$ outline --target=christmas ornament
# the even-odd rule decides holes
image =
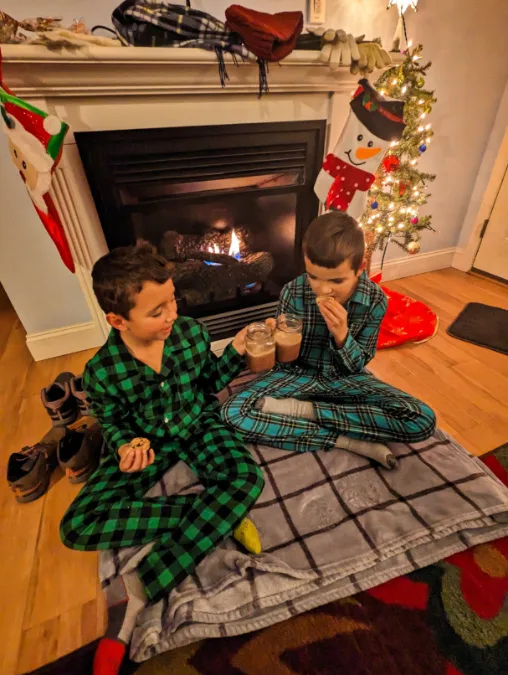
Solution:
[[[387,311],[382,321],[378,338],[377,347],[379,349],[394,347],[409,342],[416,343],[425,341],[434,336],[438,326],[438,317],[427,305],[410,297],[381,286],[388,300]],[[370,280],[381,285],[382,274],[378,273]]]
[[[399,184],[399,196],[403,197],[409,187],[411,186],[410,182],[400,181]]]
[[[421,247],[420,243],[417,241],[410,241],[406,246],[406,248],[407,252],[413,255],[419,252]]]
[[[15,96],[3,83],[1,71],[1,50],[0,53],[0,112],[2,120],[1,125],[7,136],[11,157],[26,187],[28,193],[43,225],[55,244],[64,263],[71,272],[75,271],[74,264],[66,236],[59,217],[49,193],[53,173],[60,160],[63,146],[63,141],[69,127],[55,116],[50,115]]]
[[[368,191],[375,180],[375,172],[384,154],[393,140],[400,140],[405,127],[403,119],[404,102],[386,99],[378,93],[366,79],[361,79],[351,102],[349,116],[336,147],[325,159],[314,188],[315,193],[328,209],[346,211],[357,220],[365,211]]]
[[[427,149],[427,146],[424,144],[422,144],[418,149],[420,153],[424,153]]]
[[[384,158],[382,163],[384,169],[386,173],[392,172],[398,169],[400,165],[400,159],[393,155],[389,155]]]
[[[371,209],[375,210],[377,209],[379,205],[377,201],[373,201],[371,204]]]
[[[415,217],[411,219],[411,223],[414,225],[417,225],[419,221],[419,218],[417,217]]]
[[[425,83],[423,78],[419,77],[416,82],[416,85],[418,88],[422,88],[424,86],[424,82]]]

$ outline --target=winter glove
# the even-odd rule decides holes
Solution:
[[[376,69],[380,69],[391,64],[391,59],[388,53],[382,47],[379,41],[364,42],[364,35],[355,38],[352,34],[347,34],[344,30],[326,29],[322,26],[314,29],[309,29],[309,33],[321,37],[321,45],[320,60],[328,64],[332,70],[336,70],[340,65],[350,67],[351,74],[359,74],[366,75]]]

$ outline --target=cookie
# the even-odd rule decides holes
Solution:
[[[150,448],[150,444],[149,440],[145,438],[137,437],[132,440],[130,444],[133,449],[138,449],[148,451]]]
[[[319,304],[324,301],[332,298],[332,296],[330,295],[320,295],[322,296],[317,296],[316,299],[317,304]]]

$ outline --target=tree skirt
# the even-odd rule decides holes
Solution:
[[[381,349],[398,346],[408,342],[417,343],[426,341],[436,334],[438,326],[438,317],[429,307],[422,302],[392,290],[381,284],[383,274],[379,273],[371,277],[371,281],[379,284],[387,297],[388,301],[388,306],[386,314],[382,321],[376,348]]]
[[[369,591],[329,604],[257,632],[232,638],[205,641],[163,654],[140,665],[125,664],[124,674],[149,675],[332,675],[464,675],[506,675],[508,668],[508,537],[454,555],[439,563],[388,582]],[[91,672],[92,649],[86,647],[38,671],[36,675],[79,675]],[[508,443],[481,459],[508,486]]]

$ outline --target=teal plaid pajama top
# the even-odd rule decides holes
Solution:
[[[281,294],[277,314],[292,313],[303,319],[303,334],[301,350],[297,365],[302,370],[346,376],[362,372],[375,355],[380,326],[387,309],[387,298],[381,288],[369,280],[365,271],[359,279],[356,290],[346,304],[349,332],[345,343],[342,348],[338,349],[332,336],[329,331],[316,303],[316,297],[305,274],[299,277],[285,286]]]
[[[91,401],[91,414],[99,420],[107,446],[113,453],[122,445],[139,436],[148,438],[153,442],[172,439],[179,442],[191,439],[194,428],[203,412],[215,409],[218,405],[215,396],[244,368],[244,360],[230,344],[219,359],[210,349],[210,339],[205,327],[199,322],[190,318],[178,317],[164,347],[161,372],[157,373],[131,355],[117,331],[113,329],[106,343],[88,363],[83,376],[83,386]]]

